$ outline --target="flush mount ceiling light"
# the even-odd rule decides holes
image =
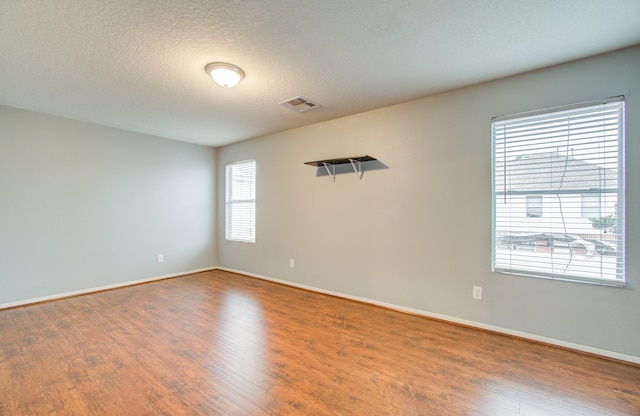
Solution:
[[[214,81],[221,86],[227,88],[235,87],[244,77],[246,75],[242,69],[232,64],[220,62],[213,62],[215,63],[210,63],[205,66],[205,71],[210,74]]]

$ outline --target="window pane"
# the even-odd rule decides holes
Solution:
[[[542,195],[527,195],[526,198],[526,216],[532,218],[537,218],[542,217],[542,206],[543,200]]]
[[[624,214],[620,208],[624,206],[624,101],[619,98],[599,103],[494,119],[492,125],[494,243],[492,249],[493,270],[500,272],[611,284],[624,284]]]
[[[597,218],[601,216],[600,194],[581,194],[581,212],[582,218]]]

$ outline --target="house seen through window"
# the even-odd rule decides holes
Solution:
[[[517,115],[494,118],[492,122],[493,192],[493,222],[492,269],[498,272],[613,285],[623,285],[625,280],[624,191],[624,98],[620,97],[598,102]]]

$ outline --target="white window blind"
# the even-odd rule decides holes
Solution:
[[[492,267],[494,271],[531,276],[614,285],[625,285],[624,190],[624,97],[617,97],[609,100],[531,113],[496,118],[492,120],[493,239],[492,250]]]
[[[247,242],[255,243],[255,201],[256,163],[254,160],[250,160],[226,165],[225,219],[225,236],[227,240]]]

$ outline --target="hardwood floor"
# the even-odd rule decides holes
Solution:
[[[322,295],[221,271],[212,271],[99,293],[0,311],[0,415],[487,415],[640,415],[640,367],[616,362]]]

